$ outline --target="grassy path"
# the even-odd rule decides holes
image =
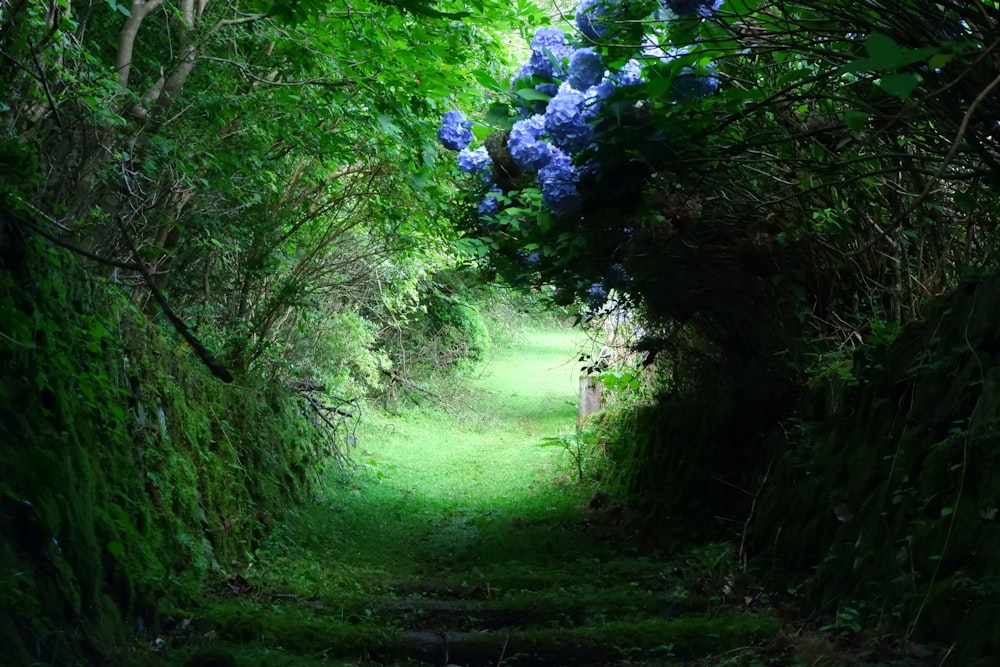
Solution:
[[[349,479],[331,479],[327,495],[280,526],[251,568],[234,574],[216,597],[207,600],[158,664],[205,665],[767,665],[760,645],[774,638],[779,625],[770,617],[731,607],[725,599],[728,552],[719,546],[669,558],[628,542],[615,509],[586,510],[591,490],[572,484],[568,456],[557,448],[541,448],[541,438],[574,429],[578,369],[574,332],[536,331],[522,345],[497,358],[484,376],[463,391],[460,409],[448,412],[426,409],[370,418],[360,437],[361,474]]]

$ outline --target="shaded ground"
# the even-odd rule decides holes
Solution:
[[[572,482],[571,463],[560,449],[539,447],[541,438],[574,429],[577,367],[573,334],[553,331],[532,333],[526,344],[495,360],[490,372],[463,393],[462,409],[445,412],[429,409],[373,419],[362,436],[359,476],[330,479],[328,493],[278,528],[266,548],[221,577],[215,593],[196,609],[179,611],[172,629],[158,637],[143,637],[130,658],[134,663],[176,665],[798,665],[891,664],[874,649],[844,651],[846,639],[831,632],[799,632],[768,607],[769,595],[748,585],[728,544],[674,550],[640,545],[633,540],[638,518],[606,497]]]

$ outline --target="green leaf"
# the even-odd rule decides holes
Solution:
[[[893,71],[905,66],[939,56],[942,49],[938,47],[926,47],[918,49],[908,49],[899,45],[885,34],[876,32],[867,38],[865,47],[869,57],[853,61],[843,66],[837,71],[841,73],[873,71]]]
[[[543,234],[549,232],[554,228],[556,220],[554,216],[547,211],[540,211],[537,217],[537,224],[539,229]]]
[[[662,96],[670,90],[672,86],[673,80],[667,77],[654,79],[646,83],[645,90],[645,94],[650,98],[658,98]]]
[[[940,516],[942,517],[946,517],[952,515],[954,512],[954,507],[945,507],[941,509]]]
[[[523,88],[516,91],[518,96],[527,101],[549,101],[551,97],[533,88]]]
[[[844,121],[848,128],[856,132],[862,131],[868,120],[868,114],[859,111],[849,110],[844,113]]]
[[[909,73],[887,75],[878,80],[877,85],[887,93],[902,100],[908,100],[914,89],[916,88],[920,81],[919,77],[915,74]]]
[[[378,117],[378,123],[384,132],[389,135],[398,135],[402,134],[400,128],[392,121],[391,117],[385,114],[383,114]]]
[[[726,14],[731,14],[734,20],[741,20],[745,15],[754,10],[755,10],[759,0],[728,0],[726,3]]]
[[[869,72],[877,69],[871,59],[865,58],[849,62],[838,69],[838,74],[849,73]]]
[[[114,557],[118,559],[122,559],[125,553],[125,548],[123,544],[119,541],[115,540],[108,543],[107,546],[108,552]]]
[[[920,49],[905,49],[897,66],[901,67],[915,63],[924,61],[940,53],[940,49],[936,47],[925,47]]]
[[[487,72],[484,70],[481,69],[472,71],[472,75],[480,85],[486,88],[497,91],[503,91],[503,89],[498,81]]]
[[[505,129],[510,129],[506,126],[514,122],[509,113],[509,107],[505,104],[496,102],[490,105],[485,117],[486,122],[492,125],[501,127]]]
[[[131,16],[130,10],[125,6],[115,0],[106,0],[107,4],[111,9],[119,12],[127,17]]]
[[[955,54],[947,53],[940,53],[940,52],[928,59],[928,66],[932,71],[940,69],[946,66],[950,61],[954,59]]]
[[[971,212],[976,210],[978,204],[976,199],[967,193],[961,192],[956,192],[953,197],[953,201],[958,209],[965,212]]]
[[[899,62],[902,56],[903,50],[891,37],[879,32],[874,32],[866,40],[865,48],[870,57],[871,67],[876,70],[891,69],[899,66]]]

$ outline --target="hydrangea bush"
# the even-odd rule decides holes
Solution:
[[[508,224],[504,239],[511,258],[543,257],[530,268],[535,275],[546,257],[566,268],[574,242],[565,240],[573,228],[585,225],[588,211],[602,186],[621,170],[619,160],[602,161],[611,146],[617,155],[629,155],[634,162],[645,159],[651,146],[662,146],[671,132],[649,121],[650,109],[688,102],[713,94],[720,88],[717,72],[697,53],[698,43],[672,44],[669,39],[671,22],[698,22],[715,14],[723,0],[656,0],[656,8],[641,21],[631,14],[638,3],[625,3],[620,0],[581,0],[574,13],[575,30],[568,32],[556,27],[538,27],[530,43],[531,54],[511,78],[508,99],[514,114],[498,147],[469,148],[473,140],[472,125],[461,111],[448,111],[437,134],[444,147],[458,152],[457,163],[462,172],[479,175],[486,193],[477,208],[486,232],[494,232]],[[582,278],[574,288],[578,295],[594,296],[627,289],[627,271],[618,260],[603,266],[601,283]],[[544,245],[558,233],[558,242]],[[644,30],[636,35],[636,25]]]

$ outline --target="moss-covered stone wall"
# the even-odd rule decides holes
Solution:
[[[787,580],[791,572],[808,575],[808,584],[817,601],[831,613],[844,606],[922,641],[954,642],[954,665],[992,664],[1000,650],[1000,320],[1000,275],[968,282],[953,293],[930,302],[922,319],[905,327],[892,341],[857,352],[853,366],[816,378],[810,411],[779,444],[772,474],[763,491],[752,526],[761,567]]]
[[[223,581],[231,560],[247,561],[272,519],[309,490],[323,452],[292,393],[258,380],[225,385],[214,379],[172,331],[160,329],[131,305],[128,286],[103,280],[71,254],[25,233],[11,221],[0,220],[0,511],[2,595],[0,599],[0,638],[5,664],[128,664],[127,646],[148,636],[165,618],[202,593],[206,582]]]

